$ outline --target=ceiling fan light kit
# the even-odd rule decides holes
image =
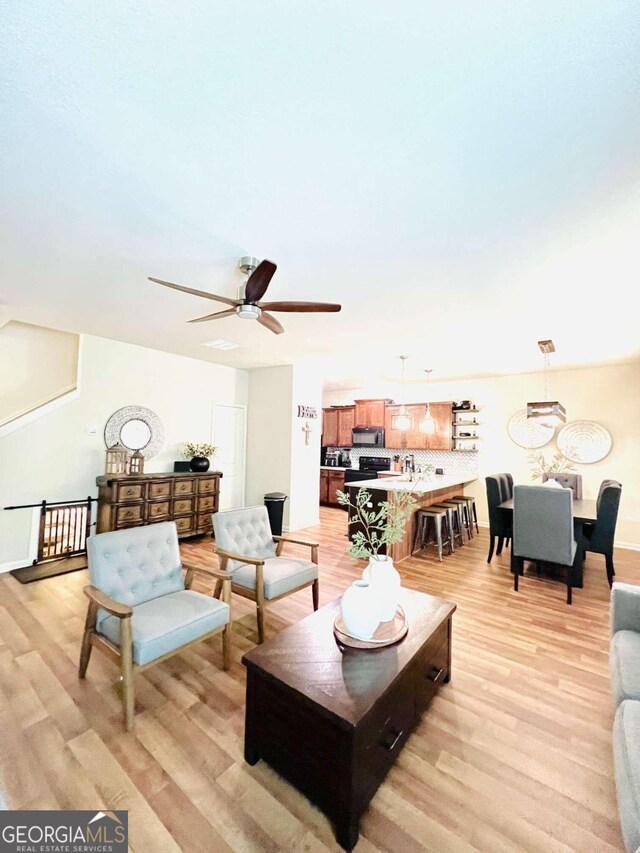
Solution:
[[[239,289],[239,297],[235,299],[191,288],[149,276],[151,281],[176,290],[233,306],[223,311],[216,312],[188,321],[193,324],[235,315],[242,319],[256,320],[275,334],[284,333],[283,325],[269,311],[293,313],[339,312],[342,305],[331,303],[292,301],[264,302],[260,301],[265,294],[277,267],[275,263],[266,259],[261,261],[251,256],[243,256],[238,263],[238,267],[247,277],[246,282]]]

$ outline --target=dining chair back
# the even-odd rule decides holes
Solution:
[[[500,509],[499,505],[509,497],[505,494],[508,489],[507,475],[497,474],[485,476],[490,532],[490,547],[487,562],[491,563],[497,538],[497,555],[501,554],[504,543],[510,539],[512,532],[511,513]]]
[[[572,489],[574,500],[581,500],[583,496],[582,487],[582,474],[566,473],[544,472],[542,478],[542,482],[546,482],[550,480],[554,480],[559,483],[562,487]]]
[[[605,556],[608,582],[611,588],[615,574],[613,559],[615,532],[620,503],[622,486],[619,482],[611,479],[607,479],[602,481],[596,503],[597,515],[595,523],[591,525],[585,525],[583,529],[583,540],[581,546],[585,552],[597,553]]]
[[[512,561],[512,568],[514,572],[514,588],[518,590],[518,580],[522,572],[524,559],[540,563],[549,563],[555,566],[571,567],[567,572],[567,603],[571,604],[574,571],[581,557],[574,539],[573,524],[573,493],[569,488],[549,489],[543,486],[515,485],[514,490]]]

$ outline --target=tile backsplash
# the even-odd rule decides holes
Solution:
[[[413,454],[416,466],[430,464],[443,470],[445,475],[451,475],[457,473],[471,474],[478,475],[478,452],[450,451],[437,451],[423,450],[403,451],[388,449],[380,449],[352,448],[350,452],[352,467],[359,467],[359,456],[372,456],[393,458],[394,455],[399,455],[401,460],[405,453]]]

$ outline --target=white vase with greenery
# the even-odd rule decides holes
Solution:
[[[406,521],[419,505],[409,490],[404,490],[391,493],[390,500],[381,502],[377,510],[371,508],[371,493],[365,488],[359,488],[354,502],[348,494],[338,491],[338,500],[341,505],[348,507],[350,523],[356,523],[360,526],[353,535],[350,553],[352,557],[368,559],[369,561],[362,574],[363,581],[368,582],[376,592],[379,600],[380,621],[388,621],[394,618],[400,598],[401,578],[394,565],[392,558],[385,553],[391,545],[401,541],[404,536]]]

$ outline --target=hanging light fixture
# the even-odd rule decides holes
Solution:
[[[420,432],[430,434],[434,434],[437,430],[436,422],[430,410],[430,402],[428,399],[426,406],[426,410],[424,415],[420,421],[419,426]],[[425,371],[427,375],[427,387],[430,383],[430,375],[433,369],[426,369]]]
[[[539,423],[546,425],[555,426],[566,422],[566,411],[563,405],[558,401],[550,401],[549,376],[550,353],[555,352],[555,347],[552,340],[546,340],[542,341],[538,341],[538,345],[544,356],[544,400],[539,402],[527,402],[527,418],[535,419]]]
[[[391,417],[391,427],[393,430],[404,431],[408,431],[411,426],[411,417],[405,405],[405,362],[407,358],[406,354],[398,357],[402,360],[402,401],[399,412]]]

